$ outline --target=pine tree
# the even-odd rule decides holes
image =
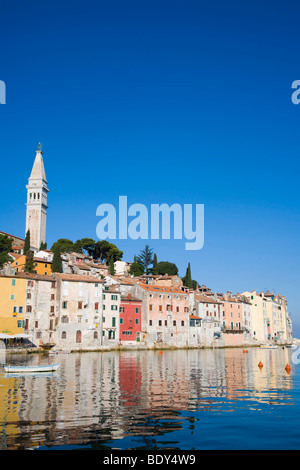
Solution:
[[[26,254],[26,259],[24,268],[24,272],[33,273],[34,271],[34,259],[33,254],[29,249]]]
[[[46,242],[42,242],[41,241],[39,250],[41,251],[42,250],[46,250],[47,248],[47,243]]]
[[[56,245],[54,251],[53,255],[52,268],[52,272],[55,273],[62,273],[62,262],[60,249],[59,245]]]
[[[153,259],[153,264],[152,273],[153,275],[157,275],[159,274],[158,271],[158,267],[157,256],[155,252]]]
[[[26,255],[30,249],[30,230],[28,229],[26,233],[25,239],[24,250],[23,248],[23,253]]]
[[[184,279],[184,282],[185,286],[192,290],[193,286],[193,283],[191,275],[191,270],[190,263],[188,263],[188,266],[186,271],[186,275]]]
[[[144,250],[142,250],[140,256],[137,258],[137,262],[141,264],[144,268],[146,274],[149,274],[150,269],[149,266],[153,264],[153,251],[154,250],[150,249],[149,245],[146,245]]]
[[[113,257],[110,258],[109,267],[109,271],[111,275],[114,275],[115,274],[114,263]]]

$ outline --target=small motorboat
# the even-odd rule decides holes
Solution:
[[[260,345],[260,348],[265,349],[278,349],[278,345],[272,344],[267,344],[265,345]]]
[[[49,365],[33,366],[35,365],[29,366],[23,366],[19,365],[19,366],[8,365],[4,366],[5,371],[8,373],[36,373],[53,372],[57,370],[60,365],[61,364],[47,364]]]

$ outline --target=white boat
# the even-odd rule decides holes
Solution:
[[[278,345],[268,344],[264,345],[260,345],[260,348],[265,349],[278,349]]]
[[[61,364],[47,364],[49,365],[35,366],[16,366],[10,365],[4,366],[5,371],[8,373],[35,373],[40,372],[38,373],[49,372],[53,372],[57,370],[60,365]]]

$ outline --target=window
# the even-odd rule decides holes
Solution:
[[[50,312],[53,313],[54,313],[55,309],[55,307],[53,306],[50,307]]]
[[[136,307],[135,309],[135,313],[139,313],[139,307]]]
[[[116,325],[116,318],[114,317],[112,317],[112,327],[115,327]]]
[[[179,313],[179,306],[176,307],[176,312]]]
[[[94,339],[98,339],[98,333],[96,330],[94,333]]]
[[[15,300],[15,298],[14,294],[11,294],[10,296],[10,300]]]
[[[38,321],[35,321],[35,328],[38,328]]]
[[[176,326],[176,320],[173,321],[173,326]]]
[[[99,308],[99,304],[97,301],[95,304],[95,310],[98,310]]]
[[[117,305],[111,305],[111,310],[117,310]]]
[[[139,319],[136,318],[135,320],[135,324],[139,324]]]
[[[82,338],[81,332],[79,329],[76,333],[76,343],[81,343],[81,336]]]
[[[24,320],[18,320],[17,325],[18,328],[24,328]]]
[[[120,318],[120,324],[123,324],[123,318]]]
[[[165,326],[167,326],[167,320],[165,320]]]
[[[67,336],[66,331],[62,331],[61,338],[62,339],[66,339]]]
[[[149,326],[152,326],[152,320],[149,320]]]
[[[162,320],[159,320],[158,323],[159,326],[162,326]]]
[[[114,340],[115,338],[115,332],[114,330],[110,330],[108,333],[108,339],[110,339]]]
[[[149,305],[149,310],[152,311],[152,304]]]
[[[184,321],[181,321],[181,326],[184,326]]]
[[[16,279],[11,279],[11,286],[15,286],[16,284]]]
[[[63,301],[62,304],[62,308],[66,309],[67,307],[67,301]]]
[[[64,315],[63,317],[62,315],[62,323],[68,323],[68,316]]]
[[[17,307],[13,307],[13,313],[17,313]]]
[[[162,305],[159,305],[159,311],[162,311]]]
[[[118,299],[117,295],[111,295],[111,300],[117,300]]]
[[[46,264],[45,262],[45,268],[49,267],[48,266],[47,262]]]
[[[51,294],[51,300],[55,300],[55,295],[53,294]]]
[[[19,313],[23,313],[23,308],[21,305],[19,308]]]
[[[81,316],[77,316],[77,321],[78,323],[82,323],[82,316],[80,315]]]
[[[82,302],[78,302],[78,309],[82,309]]]
[[[121,312],[119,313],[124,313],[124,307],[120,307],[119,311]]]
[[[27,305],[26,310],[26,312],[30,313],[31,311],[32,313],[32,307],[29,305]]]
[[[55,284],[56,284],[54,280],[52,283],[51,281],[51,288],[55,288]]]

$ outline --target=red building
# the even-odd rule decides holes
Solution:
[[[120,309],[120,342],[139,342],[141,333],[141,308],[142,300],[132,297],[130,293],[128,293],[128,296],[121,296]]]

